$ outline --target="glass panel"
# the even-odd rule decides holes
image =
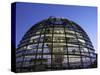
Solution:
[[[68,47],[68,53],[71,54],[80,54],[79,48],[73,47]]]
[[[44,43],[44,48],[47,48],[48,46],[48,44]]]
[[[90,60],[90,58],[88,57],[86,57],[86,61],[88,64],[91,63]]]
[[[31,44],[33,45],[29,45],[28,44],[27,49],[32,49],[37,48],[37,44]]]
[[[42,48],[43,43],[39,43],[38,48]]]
[[[76,38],[75,35],[72,35],[66,34],[66,37],[69,38]]]
[[[45,37],[44,41],[45,43],[48,42],[48,43],[52,42],[52,35],[50,34],[46,34]]]
[[[61,35],[57,34],[54,34],[54,37],[65,37],[65,34],[59,34]]]
[[[69,30],[73,30],[73,27],[69,24],[64,26],[66,27],[65,28]]]
[[[34,59],[35,59],[35,55],[31,56],[26,56],[24,57],[24,61],[27,61],[31,62],[33,58]]]
[[[41,30],[39,30],[35,33],[38,34],[42,33],[41,32]]]
[[[42,53],[42,48],[37,50],[39,51],[36,53]]]
[[[80,34],[81,33],[76,32],[77,37],[82,38],[84,37]]]
[[[43,48],[43,53],[49,53],[50,52],[49,48]]]
[[[80,39],[79,37],[78,41],[82,43],[85,43],[84,39]]]
[[[74,37],[67,37],[67,42],[78,42],[76,38]]]
[[[64,55],[63,63],[68,63],[67,55]]]
[[[53,54],[53,59],[52,60],[53,64],[59,64],[63,63],[64,55],[59,54],[61,55],[56,54],[54,56]]]
[[[20,62],[23,61],[23,57],[18,57],[17,59],[16,57],[16,62]]]
[[[75,34],[75,31],[73,31],[67,30],[66,32],[68,33]]]
[[[80,58],[69,58],[69,62],[80,62]]]
[[[67,54],[67,49],[68,48],[64,47],[64,54]]]
[[[66,43],[53,43],[53,47],[66,47]]]
[[[63,33],[64,33],[64,28],[54,28],[54,33],[60,33],[58,34]]]
[[[65,37],[58,37],[54,36],[53,38],[53,42],[59,43],[63,42],[61,43],[66,42]]]
[[[46,28],[46,34],[51,34],[52,32],[52,28]]]
[[[36,53],[36,50],[38,49],[30,49],[32,50],[28,50],[27,49],[26,54],[32,54]],[[24,53],[25,53],[25,52],[24,51]]]
[[[80,68],[81,64],[81,60],[80,56],[70,55],[69,54],[69,59],[70,67],[75,68]]]
[[[94,53],[90,53],[91,58],[92,57],[95,57],[95,54]]]
[[[51,54],[52,48],[52,43],[45,43],[44,48],[48,48],[47,49]]]
[[[45,59],[45,61],[43,61],[43,64],[47,64],[50,65],[51,61],[51,55],[43,55],[43,59]]]
[[[84,55],[89,56],[89,53],[87,52],[83,52],[80,54]]]
[[[68,46],[73,47],[78,47],[80,45],[72,44],[67,44]]]
[[[88,49],[86,47],[82,46],[80,46],[81,48],[80,47],[81,52],[88,52]]]
[[[95,58],[91,58],[92,63],[94,63],[96,61],[97,62]]]
[[[84,52],[88,52],[88,49],[87,48],[83,48],[84,50]]]
[[[42,29],[42,32],[40,33],[44,34],[45,33],[45,29]]]
[[[32,49],[33,48],[32,45],[28,45],[27,48],[28,49]]]
[[[58,47],[54,48],[53,47],[53,52],[59,54],[63,54],[64,52],[64,48],[62,47],[56,48]]]
[[[46,59],[51,58],[51,55],[45,55],[44,53],[43,58]]]
[[[42,55],[40,54],[38,54],[37,57],[37,59],[40,59]]]
[[[32,36],[31,39],[36,39],[40,37],[39,35],[35,36]]]

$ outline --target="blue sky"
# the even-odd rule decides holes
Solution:
[[[17,46],[27,30],[32,26],[38,22],[49,17],[49,16],[62,17],[66,18],[75,22],[81,26],[86,32],[89,36],[93,44],[95,49],[97,49],[97,9],[96,7],[82,6],[65,5],[57,5],[51,4],[53,5],[49,4],[45,4],[31,3],[21,3],[23,2],[19,3],[19,1],[16,5],[16,48]]]

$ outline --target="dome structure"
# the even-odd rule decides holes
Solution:
[[[46,19],[40,22],[39,22],[31,27],[25,34],[20,42],[16,51],[16,71],[18,72],[35,71],[41,71],[54,70],[71,69],[89,68],[91,68],[91,64],[93,64],[96,59],[96,56],[95,51],[91,42],[88,36],[84,30],[77,24],[74,22],[64,18],[63,18],[50,17]]]

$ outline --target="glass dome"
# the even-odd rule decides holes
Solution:
[[[40,22],[39,22],[31,27],[25,34],[20,42],[16,51],[16,71],[18,72],[35,71],[43,71],[54,70],[71,69],[72,69],[91,68],[91,64],[93,64],[96,58],[96,56],[95,51],[91,42],[88,36],[84,30],[77,24],[74,22],[64,18],[62,18],[50,17],[46,19]]]

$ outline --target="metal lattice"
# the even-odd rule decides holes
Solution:
[[[90,65],[95,62],[96,56],[95,51],[91,42],[88,36],[84,30],[78,25],[72,21],[66,20],[68,19],[60,18],[51,17],[49,18],[44,20],[36,24],[28,30],[20,42],[16,51],[16,71],[20,72],[31,71],[42,71],[51,70],[68,69],[86,68],[90,68],[91,67]]]

